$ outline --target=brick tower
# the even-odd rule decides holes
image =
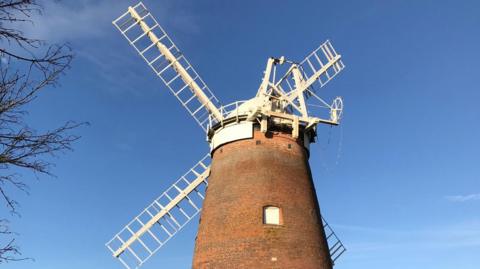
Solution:
[[[332,264],[323,228],[318,204],[308,162],[308,152],[301,138],[293,139],[290,133],[275,131],[265,133],[255,130],[252,139],[239,140],[221,146],[214,151],[209,182],[200,222],[194,253],[193,269],[214,268],[240,268],[331,269]],[[270,220],[268,214],[270,208],[278,209],[278,214],[274,213]]]

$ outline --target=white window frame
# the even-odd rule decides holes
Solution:
[[[281,225],[281,210],[279,207],[270,205],[268,206],[263,207],[263,223],[269,225]]]

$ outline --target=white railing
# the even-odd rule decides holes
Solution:
[[[239,110],[240,106],[247,102],[246,100],[240,100],[242,101],[237,101],[220,107],[220,111],[223,119],[222,122],[227,119],[234,117],[238,117],[243,115],[246,113],[243,113]],[[209,117],[209,128],[216,125],[216,124],[220,123],[216,118],[211,115]]]

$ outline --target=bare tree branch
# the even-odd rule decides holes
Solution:
[[[50,162],[52,156],[57,156],[58,153],[72,150],[72,143],[80,138],[69,133],[85,123],[68,122],[57,128],[49,131],[39,132],[27,124],[24,118],[27,114],[26,105],[35,100],[40,91],[46,88],[57,86],[60,78],[70,66],[73,56],[71,48],[66,44],[57,44],[49,45],[44,41],[28,37],[18,28],[20,23],[33,23],[32,15],[42,15],[42,7],[34,0],[0,0],[0,147],[0,201],[4,202],[7,209],[14,215],[18,215],[18,203],[12,195],[13,188],[28,194],[28,186],[18,171],[30,171],[36,176],[40,174],[52,175],[51,168],[54,164]],[[0,219],[0,264],[8,262],[24,260],[15,240],[15,234],[10,232],[8,219]]]
[[[10,238],[5,242],[7,243],[0,244],[0,264],[15,261],[20,261],[30,259],[28,258],[19,258],[22,254],[19,247],[15,244],[15,238]],[[4,219],[0,219],[0,235],[4,237],[10,237],[15,234],[9,230],[9,224],[8,220]]]

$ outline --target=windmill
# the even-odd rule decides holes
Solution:
[[[342,115],[343,103],[339,96],[330,104],[319,97],[319,90],[345,68],[341,58],[328,40],[322,44],[299,63],[282,58],[268,58],[262,81],[255,96],[249,100],[222,105],[142,2],[140,2],[113,21],[114,25],[206,133],[211,150],[109,241],[105,244],[114,256],[127,268],[137,268],[143,264],[201,212],[200,222],[194,250],[193,268],[331,268],[337,259],[346,249],[320,213],[319,207],[308,162],[309,145],[315,141],[318,124],[338,125]],[[313,114],[312,109],[315,102],[324,109]]]

